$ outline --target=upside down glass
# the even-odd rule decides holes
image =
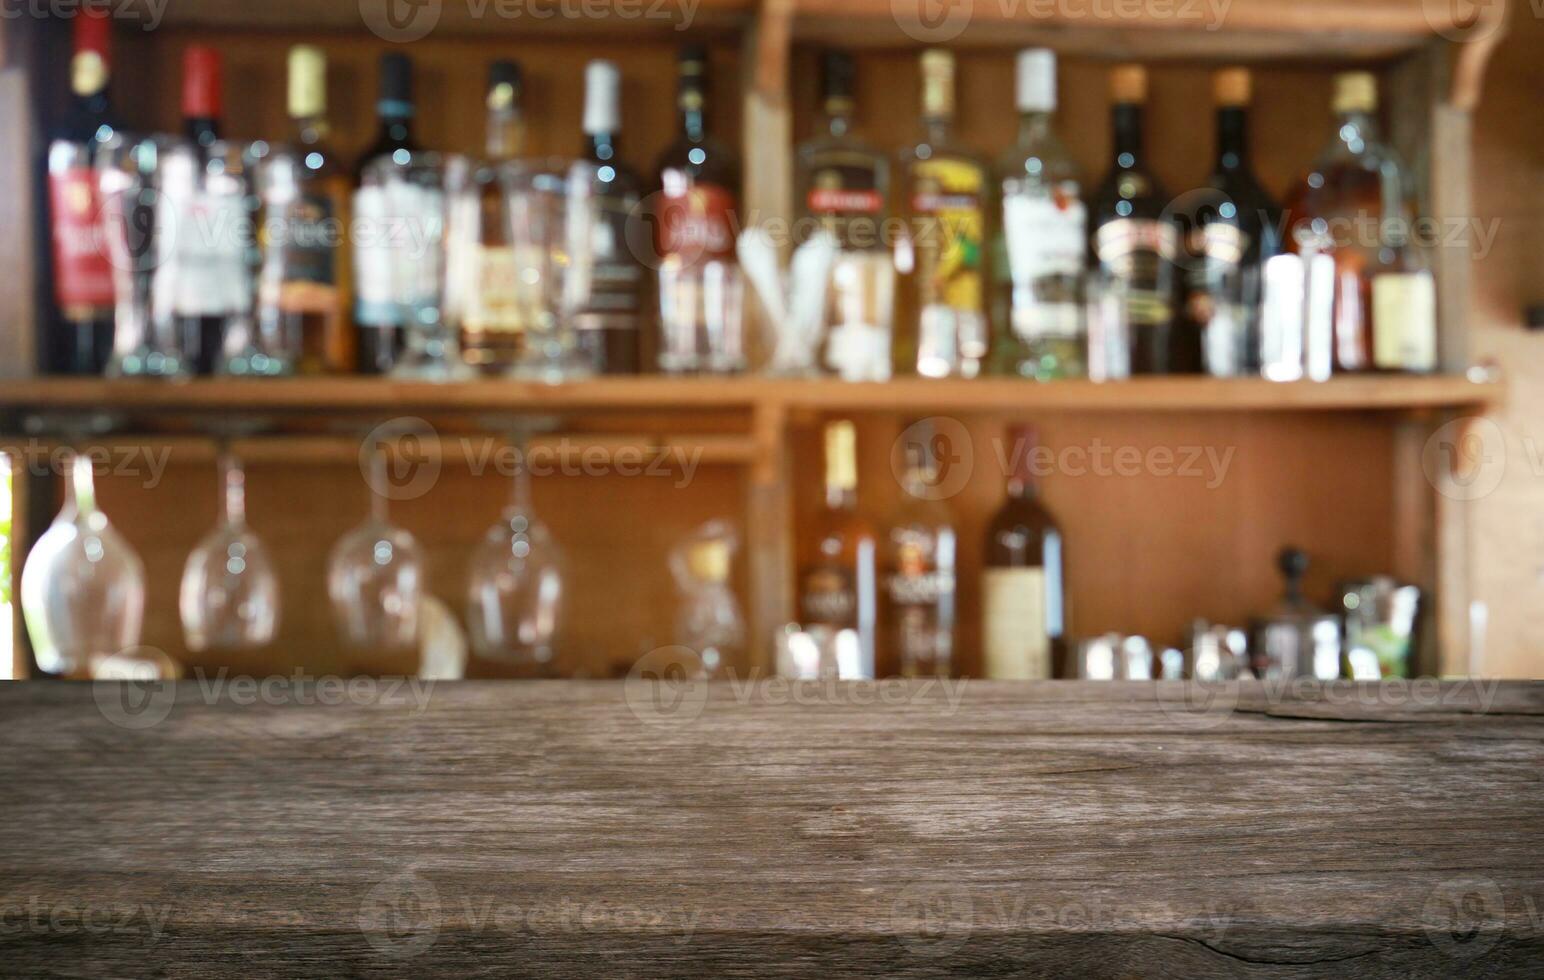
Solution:
[[[162,139],[135,139],[118,133],[98,150],[95,166],[101,203],[101,229],[104,251],[111,266],[115,308],[113,350],[107,369],[108,376],[181,377],[189,372],[176,337],[174,294],[176,269],[172,257],[178,233],[178,217],[164,200],[160,188],[164,158],[177,144]]]
[[[21,607],[39,670],[54,676],[87,676],[96,661],[135,648],[139,644],[145,601],[145,572],[139,556],[96,506],[92,461],[84,456],[71,456],[66,480],[64,506],[27,556],[20,584]]]
[[[219,524],[201,539],[186,561],[179,594],[179,606],[187,646],[190,651],[254,649],[271,643],[277,629],[279,605],[278,581],[264,545],[245,522],[245,476],[239,459],[227,453],[220,457],[221,504]]]
[[[376,450],[371,457],[371,511],[367,520],[344,535],[330,552],[328,567],[328,590],[340,639],[354,651],[388,658],[395,662],[416,657],[419,635],[419,607],[424,594],[424,563],[420,545],[408,531],[390,524],[386,500],[379,489],[388,486],[385,453]]]

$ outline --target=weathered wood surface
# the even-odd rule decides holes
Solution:
[[[647,682],[390,686],[387,682],[238,684],[229,680],[164,689],[34,683],[0,686],[0,974],[8,976],[625,976],[1534,977],[1544,965],[1544,684],[1195,690],[1181,685],[913,683],[652,688]]]

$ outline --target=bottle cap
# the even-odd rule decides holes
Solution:
[[[106,9],[87,7],[81,10],[76,17],[73,30],[73,56],[71,62],[71,90],[77,96],[89,96],[101,91],[107,84],[110,71],[110,39],[111,21]]]
[[[1057,104],[1056,56],[1053,51],[1046,49],[1026,49],[1019,53],[1016,64],[1016,93],[1017,107],[1020,112],[1053,112]]]
[[[182,112],[184,119],[218,119],[221,115],[222,77],[222,65],[220,53],[208,46],[194,45],[184,51],[183,70]]]
[[[824,54],[821,63],[821,88],[823,101],[829,104],[835,99],[850,103],[853,94],[854,64],[850,56],[843,52],[829,51]]]
[[[594,60],[586,65],[583,122],[584,134],[615,133],[620,130],[620,71],[612,61]]]
[[[952,116],[954,111],[954,89],[955,61],[951,52],[943,49],[928,49],[921,54],[921,65],[923,80],[923,116],[935,118]]]
[[[1252,101],[1252,77],[1250,72],[1243,68],[1233,67],[1217,71],[1213,77],[1213,91],[1215,104],[1220,107],[1247,107]]]
[[[490,109],[507,109],[513,107],[518,103],[522,84],[522,75],[519,63],[506,59],[492,61],[489,66],[487,104]]]
[[[1369,72],[1352,72],[1338,75],[1335,80],[1334,110],[1338,115],[1354,112],[1375,112],[1378,106],[1378,91],[1376,77]]]
[[[321,49],[310,45],[298,45],[290,49],[288,60],[288,82],[287,99],[289,116],[294,119],[314,118],[324,114],[326,106],[326,58]]]
[[[379,100],[381,104],[390,103],[391,112],[398,115],[411,115],[413,106],[412,65],[407,56],[399,53],[387,53],[380,59]]]
[[[1148,79],[1146,69],[1139,65],[1121,65],[1113,69],[1110,76],[1110,92],[1113,102],[1127,104],[1142,104],[1147,101],[1148,89]]]

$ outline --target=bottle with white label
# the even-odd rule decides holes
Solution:
[[[1041,680],[1051,678],[1064,658],[1067,619],[1063,537],[1055,522],[1038,498],[1036,478],[1050,468],[1053,458],[1032,429],[1011,429],[1003,457],[1009,464],[1007,499],[990,524],[986,538],[981,592],[982,612],[983,676],[994,680]]]
[[[1436,285],[1434,275],[1422,251],[1409,241],[1408,220],[1402,217],[1386,223],[1377,264],[1371,272],[1373,347],[1374,367],[1379,371],[1430,373],[1438,369]]]
[[[995,368],[1000,373],[1042,380],[1083,377],[1086,373],[1085,338],[1081,290],[1086,251],[1087,217],[1077,165],[1054,131],[1052,121],[1057,102],[1055,53],[1044,49],[1029,49],[1019,53],[1017,65],[1017,101],[1020,117],[1019,140],[998,164],[1002,196],[1003,243],[1006,249],[1007,271],[1001,286],[1009,292],[995,348]]]

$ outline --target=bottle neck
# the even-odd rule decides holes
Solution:
[[[1035,499],[1038,492],[1033,477],[1024,473],[1017,473],[1008,477],[1007,486],[1007,493],[1010,499],[1024,501]]]
[[[682,132],[690,142],[699,143],[705,139],[706,133],[706,124],[703,104],[700,99],[693,104],[683,104],[680,108],[680,115]]]
[[[317,114],[295,118],[294,123],[298,142],[304,146],[313,146],[325,142],[330,134],[330,126],[324,114]]]
[[[184,122],[187,137],[203,148],[209,147],[219,139],[219,120],[211,117],[188,117]]]
[[[1144,106],[1134,103],[1119,103],[1112,108],[1115,159],[1117,167],[1126,170],[1136,169],[1141,165],[1144,145]]]
[[[586,157],[594,162],[610,163],[619,159],[619,142],[620,134],[612,131],[600,131],[586,134]]]
[[[1248,158],[1247,145],[1247,112],[1242,106],[1225,106],[1217,109],[1217,169],[1222,172],[1233,172],[1247,169]]]
[[[824,105],[825,125],[827,132],[832,138],[839,139],[846,137],[851,133],[852,123],[853,107],[849,99],[832,97],[826,100]]]
[[[1021,110],[1019,116],[1018,140],[1022,144],[1037,143],[1042,142],[1052,134],[1052,112],[1035,108],[1034,110]]]
[[[1379,142],[1378,123],[1373,113],[1365,110],[1354,110],[1339,113],[1335,144],[1332,151],[1339,155],[1361,156],[1371,147]]]
[[[394,99],[380,101],[377,109],[379,124],[379,142],[399,146],[409,146],[412,141],[413,106],[409,103]]]
[[[523,150],[524,134],[523,117],[518,107],[512,105],[504,107],[490,109],[487,121],[486,144],[486,154],[489,159],[495,161],[509,160],[519,156]]]
[[[828,481],[825,494],[827,510],[841,512],[851,512],[856,511],[857,497],[855,484]]]

